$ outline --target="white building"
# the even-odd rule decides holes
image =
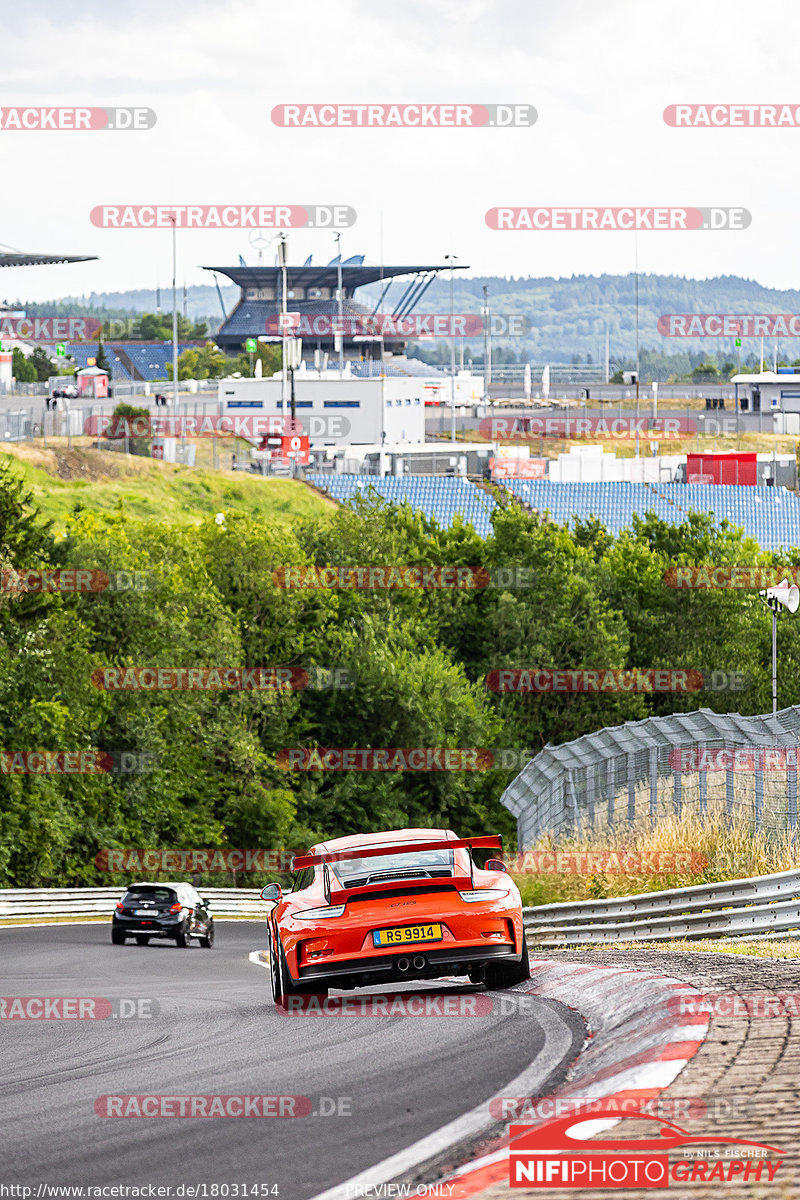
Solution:
[[[767,411],[779,414],[800,414],[800,374],[788,369],[781,369],[777,372],[765,371],[758,373],[744,373],[733,376],[731,381],[735,387],[735,394],[738,405],[742,412],[758,412]],[[797,422],[790,422],[794,429],[785,428],[785,433],[798,432]],[[783,428],[775,432],[784,432]]]
[[[311,448],[344,445],[371,445],[385,443],[422,443],[425,439],[425,379],[400,377],[377,379],[342,378],[330,379],[297,372],[295,376],[295,405],[296,417],[309,437]],[[227,415],[289,416],[291,411],[289,401],[283,409],[281,376],[259,379],[221,380],[218,391],[221,412]]]

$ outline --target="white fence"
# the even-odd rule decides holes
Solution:
[[[564,946],[639,941],[782,935],[794,930],[800,938],[800,869],[787,872],[611,899],[552,904],[524,909],[524,921],[529,942],[535,945]]]
[[[94,916],[111,916],[117,903],[125,892],[125,887],[103,887],[99,888],[65,889],[0,889],[0,920],[17,919],[21,921],[64,918],[77,919]],[[260,888],[201,888],[199,893],[209,901],[211,911],[215,916],[264,915],[267,907],[260,899]]]

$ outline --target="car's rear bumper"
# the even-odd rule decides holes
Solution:
[[[516,953],[513,945],[483,945],[476,946],[449,946],[445,948],[426,949],[424,945],[410,946],[405,950],[388,955],[313,964],[301,967],[299,983],[306,981],[330,981],[330,987],[336,981],[345,987],[350,980],[357,981],[356,986],[373,981],[402,981],[438,978],[449,975],[467,974],[490,961],[520,962],[522,956]],[[414,966],[414,959],[424,958],[424,966]],[[402,971],[401,966],[404,960],[409,963],[408,969]]]
[[[154,936],[175,937],[185,920],[185,913],[153,918],[120,917],[115,913],[112,918],[112,928],[131,935],[135,933]]]

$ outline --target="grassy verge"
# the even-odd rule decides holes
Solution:
[[[723,953],[767,959],[800,959],[800,935],[785,939],[772,939],[755,942],[719,939],[677,940],[666,942],[620,942],[603,946],[586,946],[572,948],[577,951],[583,950],[590,951],[601,949],[629,951],[633,952],[642,950],[673,951],[696,953]],[[546,957],[550,948],[543,946],[534,949],[535,957]]]
[[[681,855],[687,860],[690,853],[705,860],[705,867],[696,857],[693,864],[698,869],[659,873],[608,873],[582,874],[546,869],[514,876],[525,904],[530,906],[558,902],[608,898],[774,873],[793,869],[800,865],[800,849],[789,835],[777,836],[753,831],[747,823],[727,825],[724,820],[710,818],[703,823],[692,817],[667,816],[659,819],[655,825],[641,825],[614,837],[603,834],[581,839],[542,840],[531,850],[573,852],[609,850],[623,856],[637,854],[649,856],[670,854]]]
[[[135,517],[167,520],[183,524],[195,524],[217,512],[242,512],[282,522],[333,511],[335,506],[301,481],[279,478],[263,478],[241,472],[210,469],[211,446],[202,444],[202,460],[208,459],[209,467],[190,468],[147,458],[91,449],[88,439],[73,439],[73,449],[0,443],[0,454],[23,476],[44,516],[53,520],[55,529],[60,532],[73,512],[81,508],[100,514],[114,512],[122,505],[125,512]],[[220,450],[220,462],[230,461],[231,444]]]

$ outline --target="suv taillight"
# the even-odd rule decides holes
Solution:
[[[169,912],[176,912],[180,911],[182,907],[180,903],[176,903],[171,906]]]
[[[122,900],[116,903],[116,910],[122,910],[124,907]]]

